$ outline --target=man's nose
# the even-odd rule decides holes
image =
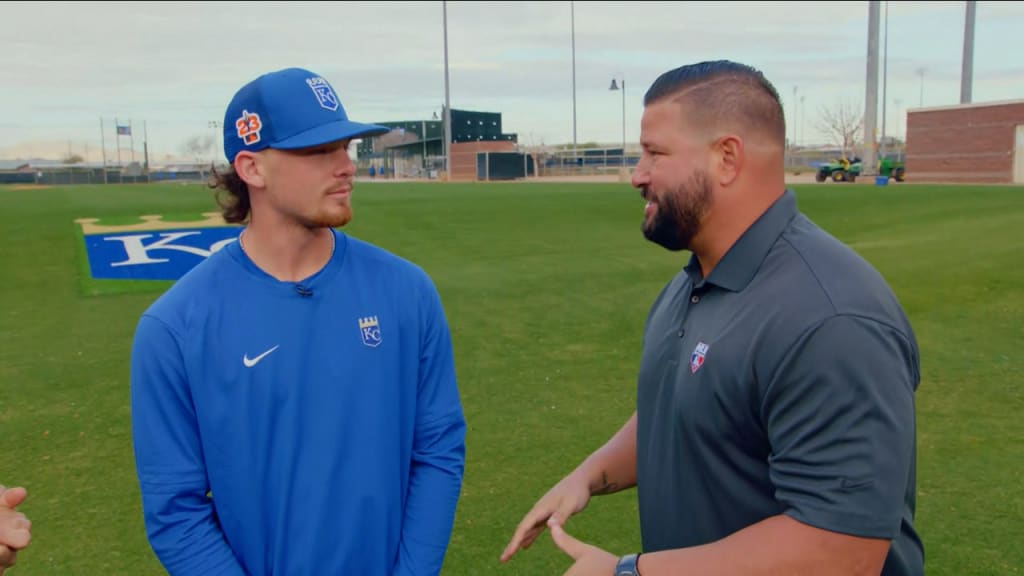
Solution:
[[[649,183],[649,173],[646,166],[646,163],[642,158],[637,164],[631,175],[631,185],[636,188],[641,188]]]
[[[355,166],[350,157],[347,148],[341,148],[335,153],[336,159],[336,166],[335,173],[339,176],[351,175],[354,174]]]

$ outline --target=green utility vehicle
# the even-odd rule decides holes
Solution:
[[[861,160],[858,156],[849,161],[845,157],[820,165],[816,174],[816,182],[823,182],[830,180],[837,182],[855,182],[856,178],[861,175]],[[879,163],[879,175],[888,177],[902,183],[905,176],[904,162],[893,157],[883,157]]]

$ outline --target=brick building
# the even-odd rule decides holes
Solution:
[[[914,182],[1013,183],[1024,184],[1024,100],[1002,102],[978,103],[910,110],[907,115],[906,159],[906,180]]]

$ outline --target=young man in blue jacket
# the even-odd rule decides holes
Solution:
[[[352,574],[385,576],[439,574],[448,544],[463,475],[465,424],[457,388],[449,330],[437,289],[421,267],[335,229],[349,223],[355,167],[348,154],[353,139],[384,133],[387,127],[350,122],[334,88],[323,77],[298,67],[267,73],[244,85],[229,103],[224,119],[224,150],[231,167],[216,177],[224,219],[246,224],[238,239],[193,268],[145,311],[138,323],[131,356],[131,399],[134,447],[146,529],[152,549],[170,574],[263,575]]]

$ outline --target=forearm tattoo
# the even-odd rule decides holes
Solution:
[[[618,491],[618,484],[613,482],[609,482],[607,472],[602,470],[602,479],[601,486],[597,488],[593,493],[599,495],[605,494],[609,494]]]

